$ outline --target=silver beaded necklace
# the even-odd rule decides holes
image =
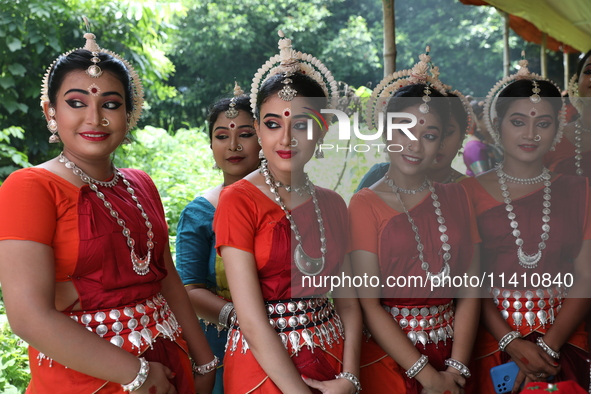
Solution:
[[[579,119],[577,119],[575,123],[575,157],[576,175],[583,175],[583,169],[581,168],[582,152],[582,132],[591,133],[591,129],[583,127]]]
[[[107,182],[98,181],[85,173],[71,161],[64,156],[62,151],[58,157],[58,161],[64,164],[67,168],[72,169],[74,174],[80,177],[82,181],[88,184],[91,190],[95,192],[97,196],[103,203],[106,208],[110,211],[110,215],[117,221],[118,225],[122,227],[122,233],[127,240],[127,244],[130,249],[130,254],[133,270],[140,276],[146,275],[149,271],[149,267],[151,258],[151,252],[154,247],[152,226],[148,216],[139,202],[134,190],[123,174],[113,165],[114,176],[112,180]],[[97,184],[104,187],[112,188],[117,184],[120,178],[126,187],[126,189],[135,203],[145,221],[148,239],[146,244],[148,251],[145,257],[138,257],[135,251],[135,241],[131,236],[131,231],[127,228],[124,220],[119,217],[119,213],[113,209],[112,204],[105,199],[105,195],[98,190]]]
[[[399,192],[406,194],[411,194],[413,195],[421,192],[427,188],[429,184],[428,185],[428,180],[426,176],[425,179],[423,183],[419,188],[415,189],[405,189],[400,187],[395,184],[393,180],[389,178],[388,174],[387,172],[384,176],[387,185],[394,190],[395,189]]]
[[[551,176],[548,169],[544,167],[541,175],[533,178],[513,178],[523,181],[522,184],[533,184],[543,181],[544,185],[542,228],[541,241],[538,245],[538,249],[537,253],[530,255],[526,254],[523,250],[523,239],[520,238],[520,232],[518,229],[518,224],[510,196],[507,184],[509,177],[503,170],[502,163],[497,166],[496,172],[498,180],[510,222],[512,233],[516,240],[515,242],[518,247],[517,254],[518,259],[521,266],[528,269],[532,269],[536,268],[542,256],[542,250],[546,248],[546,242],[549,238],[550,224],[549,226],[550,217],[551,181],[550,183]],[[533,179],[539,179],[535,183]]]
[[[436,275],[429,271],[430,264],[424,260],[423,249],[424,251],[424,246],[421,241],[418,228],[402,200],[399,192],[401,189],[392,182],[392,186],[388,183],[400,203],[415,234],[415,240],[417,243],[417,249],[419,253],[419,258],[421,262],[421,267],[426,273],[427,279],[431,281],[434,285],[443,285],[445,277],[449,277],[451,270],[448,262],[451,257],[450,251],[452,246],[446,242],[450,239],[446,233],[445,219],[442,214],[437,194],[430,180],[426,179],[425,182],[430,191],[433,204],[439,225],[438,229],[441,233],[440,240],[442,241],[443,259],[443,265],[439,272]],[[433,282],[433,278],[438,277],[438,282]]]
[[[322,258],[313,258],[306,254],[302,245],[302,239],[296,224],[282,199],[279,194],[274,177],[268,169],[266,160],[261,161],[260,173],[265,177],[265,182],[269,187],[271,192],[274,196],[276,201],[280,206],[289,222],[292,231],[298,244],[295,249],[294,254],[294,261],[296,266],[300,272],[306,275],[314,276],[320,273],[323,269],[325,265],[326,243],[325,230],[318,201],[316,195],[314,186],[309,180],[307,173],[305,176],[305,182],[302,188],[311,195],[319,227]]]

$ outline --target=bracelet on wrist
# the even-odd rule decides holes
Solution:
[[[337,379],[341,378],[349,380],[355,387],[356,391],[356,394],[357,394],[362,390],[360,382],[358,378],[353,374],[349,372],[342,372],[334,377]]]
[[[548,355],[554,359],[558,360],[560,357],[560,352],[555,351],[546,344],[542,337],[538,337],[536,341],[538,346],[544,350]]]
[[[137,375],[133,381],[127,384],[121,384],[123,391],[128,392],[136,391],[144,384],[148,377],[150,368],[148,361],[146,361],[144,357],[139,358],[140,364],[140,368]]]
[[[518,338],[522,338],[521,332],[517,331],[512,331],[503,336],[499,342],[499,348],[501,351],[505,351],[506,347],[514,340]]]
[[[229,302],[224,305],[220,311],[218,319],[219,325],[225,328],[229,328],[230,324],[230,315],[231,317],[233,310],[234,312],[234,307],[232,302]]]
[[[445,365],[453,368],[459,371],[461,375],[465,378],[469,378],[471,375],[469,368],[466,365],[459,361],[451,358],[445,360]]]
[[[193,365],[192,368],[194,373],[200,375],[204,375],[211,372],[215,370],[219,363],[219,358],[216,356],[214,356],[214,359],[208,363],[200,366],[196,365],[193,361]]]
[[[425,355],[421,355],[421,357],[405,372],[408,378],[414,378],[428,363],[428,357]]]

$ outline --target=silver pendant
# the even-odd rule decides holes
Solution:
[[[536,268],[542,256],[542,251],[538,250],[536,254],[530,255],[526,254],[523,250],[521,246],[519,246],[517,251],[517,255],[519,260],[520,265],[525,268],[532,269]]]
[[[450,268],[449,263],[445,262],[441,270],[436,274],[427,271],[427,280],[430,280],[433,287],[438,287],[443,286],[444,282],[444,278],[450,276]],[[434,278],[438,278],[438,281],[436,282],[433,281]]]
[[[291,331],[288,336],[289,341],[291,345],[292,350],[292,354],[298,355],[299,350],[300,338],[300,334],[296,331]]]
[[[296,266],[300,272],[306,275],[313,276],[318,275],[323,269],[325,264],[324,257],[318,258],[313,258],[307,255],[303,249],[301,243],[298,243],[295,249],[294,254],[294,261]]]

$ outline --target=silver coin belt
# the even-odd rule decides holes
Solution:
[[[84,326],[90,331],[109,341],[114,345],[129,351],[137,350],[139,355],[146,346],[152,347],[159,333],[166,338],[174,341],[181,333],[180,327],[172,311],[161,293],[135,305],[109,310],[100,310],[95,312],[77,311],[68,314],[73,320]],[[37,357],[40,367],[44,360],[48,360],[50,368],[52,364],[52,359],[40,352]]]
[[[561,288],[536,289],[524,291],[512,291],[493,287],[490,291],[493,297],[493,301],[501,313],[504,319],[518,329],[522,326],[529,326],[531,332],[538,327],[543,327],[553,324],[557,315],[561,308],[563,300],[566,295],[565,290]]]
[[[340,319],[329,300],[324,298],[303,298],[269,302],[265,302],[269,323],[277,332],[285,348],[296,356],[304,345],[313,352],[315,346],[320,346],[323,350],[327,346],[332,348],[334,343],[340,343],[340,340],[344,340],[344,328]],[[238,321],[234,320],[226,345],[232,355],[241,345],[241,352],[246,353],[250,347],[241,332]],[[317,337],[317,344],[313,339]]]
[[[420,306],[415,307],[407,306],[399,306],[391,307],[382,305],[385,310],[395,319],[411,341],[415,346],[418,342],[425,348],[427,344],[432,343],[438,347],[441,342],[446,346],[448,339],[453,340],[454,334],[453,328],[454,314],[454,306],[452,301],[447,304],[442,305]]]

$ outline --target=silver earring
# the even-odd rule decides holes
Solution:
[[[538,134],[536,134],[533,139],[536,143],[537,142],[541,141],[541,136]]]
[[[290,147],[297,147],[299,143],[298,139],[292,138],[290,142]]]
[[[317,148],[314,155],[316,159],[323,159],[324,157],[324,151],[322,151],[321,146],[323,143],[323,138],[319,138],[318,142],[317,143]]]
[[[239,152],[243,150],[243,146],[240,144],[238,144],[236,148],[236,152],[237,151]]]
[[[132,142],[130,133],[127,133],[122,142],[122,144],[127,145],[131,144]]]
[[[213,170],[220,170],[220,168],[217,163],[214,163],[214,165],[212,167]]]
[[[103,118],[100,125],[104,127],[106,127],[110,125],[110,121],[107,118]]]
[[[56,113],[55,109],[53,107],[49,107],[48,110],[48,115],[52,118],[48,121],[47,126],[48,130],[53,134],[49,137],[49,143],[56,143],[60,142],[60,138],[58,134],[57,135],[58,127],[57,122],[54,118],[54,117]]]

